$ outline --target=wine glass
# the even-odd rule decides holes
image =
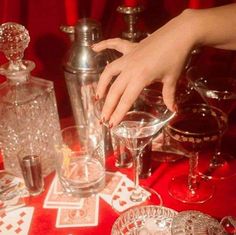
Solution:
[[[152,189],[147,187],[143,188],[139,186],[140,155],[141,155],[144,148],[151,142],[153,138],[161,129],[175,114],[171,112],[166,108],[160,112],[156,112],[155,115],[145,111],[145,107],[140,106],[134,110],[128,112],[119,124],[111,129],[113,135],[120,139],[120,140],[126,147],[130,152],[132,156],[133,161],[134,175],[134,186],[130,192],[130,198],[131,204],[135,205],[156,200],[155,204],[162,204],[162,200],[159,194]],[[103,102],[104,101],[100,100],[95,107],[95,108],[99,118],[100,114]],[[106,125],[106,123],[103,124]]]
[[[158,153],[162,153],[160,154],[154,154],[152,155],[152,159],[159,162],[174,162],[184,157],[184,153],[170,145],[169,141],[169,137],[166,132],[164,127],[159,135],[157,135],[154,139],[153,137],[152,146],[152,151]],[[155,82],[147,87],[146,86],[140,95],[139,100],[139,105],[144,105],[147,111],[152,113],[164,111],[166,108],[163,102],[162,92],[163,84],[160,82]],[[177,88],[178,94],[177,98],[176,103],[184,102],[186,99],[189,90],[182,84],[184,83],[178,83],[178,87]]]
[[[216,69],[212,70],[203,68],[191,67],[187,72],[187,77],[189,81],[191,87],[197,91],[205,102],[209,105],[216,107],[226,113],[227,117],[231,112],[236,106],[236,79],[231,76],[221,72]],[[199,161],[199,170],[206,176],[210,178],[219,179],[224,179],[232,176],[236,174],[235,170],[236,168],[236,158],[229,154],[222,151],[222,138],[228,127],[225,124],[225,129],[221,133],[216,150],[212,157],[208,161],[206,165],[206,159],[202,159],[205,161]]]
[[[176,115],[168,124],[166,127],[167,132],[171,138],[172,144],[184,151],[185,151],[189,158],[189,171],[188,175],[182,175],[173,177],[169,185],[169,194],[176,199],[182,202],[189,203],[202,203],[213,197],[214,186],[210,180],[204,178],[198,174],[198,158],[200,153],[214,151],[216,145],[226,124],[226,115],[218,109],[214,107],[210,107],[205,104],[193,104],[191,105],[187,105],[181,108]]]

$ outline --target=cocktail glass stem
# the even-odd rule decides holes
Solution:
[[[139,186],[139,178],[140,160],[140,156],[144,147],[142,149],[136,150],[130,150],[132,155],[134,168],[134,189],[130,197],[131,200],[136,202],[141,201],[142,201],[142,191],[140,187]]]
[[[198,164],[198,153],[196,153],[198,152],[194,153],[190,156],[189,163],[189,170],[188,181],[188,185],[189,189],[192,194],[195,194],[198,187],[198,181],[197,176],[198,178],[198,172],[197,168]]]

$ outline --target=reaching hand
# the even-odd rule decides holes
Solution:
[[[117,125],[122,119],[125,114],[130,108],[144,88],[156,80],[163,82],[163,95],[164,101],[169,109],[173,111],[175,88],[176,83],[185,61],[191,47],[186,42],[186,36],[184,40],[181,35],[185,34],[184,29],[180,29],[179,22],[176,23],[174,19],[150,36],[139,43],[133,44],[127,41],[119,39],[112,39],[104,41],[94,45],[93,48],[96,51],[100,51],[106,48],[115,49],[123,54],[122,57],[107,65],[100,78],[97,89],[97,96],[100,98],[104,97],[111,79],[115,76],[117,77],[109,89],[106,98],[102,113],[102,117],[104,121],[109,121],[110,126]]]
[[[168,108],[173,111],[174,107],[175,87],[180,74],[185,64],[187,58],[192,49],[197,45],[210,45],[221,48],[236,48],[236,38],[234,30],[236,19],[235,11],[236,9],[236,4],[232,4],[227,6],[203,10],[187,10],[167,23],[148,37],[136,44],[120,39],[110,39],[93,45],[94,51],[100,51],[106,48],[115,49],[123,54],[123,56],[111,63],[107,65],[100,78],[97,89],[97,97],[102,98],[107,93],[101,116],[103,121],[109,121],[110,126],[114,126],[118,124],[144,88],[156,80],[163,83],[163,99]],[[113,77],[117,77],[110,87],[108,87]]]

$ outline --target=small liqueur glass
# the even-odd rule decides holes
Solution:
[[[33,148],[29,146],[28,148],[23,148],[17,155],[22,174],[22,175],[24,179],[25,185],[28,191],[31,196],[36,196],[40,194],[44,191],[44,181],[42,173],[42,151],[41,153],[36,149]]]
[[[213,152],[216,147],[222,131],[225,127],[227,118],[223,112],[214,107],[210,107],[204,104],[195,104],[183,107],[169,123],[166,130],[171,139],[173,145],[185,152],[189,158],[189,171],[188,175],[182,175],[174,177],[169,184],[169,194],[174,198],[182,202],[189,203],[202,203],[213,197],[214,185],[210,180],[202,178],[204,177],[198,174],[198,162],[199,154],[203,151],[208,153]]]

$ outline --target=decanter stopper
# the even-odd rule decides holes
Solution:
[[[8,22],[9,23],[5,23],[0,26],[0,50],[4,53],[6,57],[9,61],[8,70],[13,71],[18,71],[26,69],[26,65],[22,62],[23,54],[24,56],[24,51],[28,46],[30,39],[29,33],[28,32],[24,26],[16,23]]]

